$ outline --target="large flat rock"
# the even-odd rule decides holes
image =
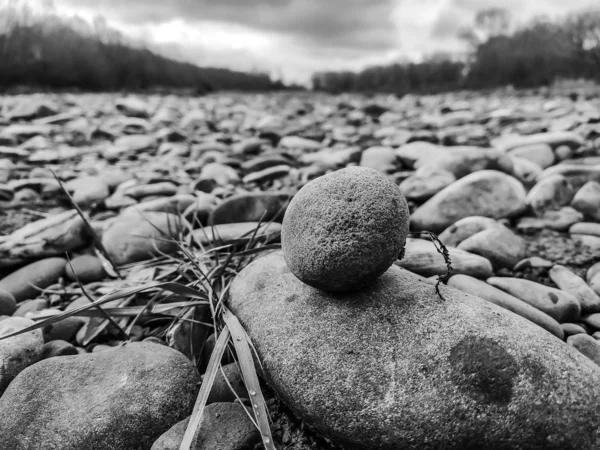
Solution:
[[[262,361],[264,378],[296,415],[336,442],[348,448],[407,449],[591,449],[600,447],[600,370],[589,360],[546,331],[522,318],[478,298],[450,288],[443,288],[444,301],[437,297],[434,288],[420,277],[394,266],[372,285],[358,292],[341,294],[324,293],[298,281],[288,269],[281,254],[275,253],[256,261],[243,270],[233,283],[228,304],[246,328]]]

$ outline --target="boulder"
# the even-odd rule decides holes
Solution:
[[[534,324],[487,302],[451,288],[441,287],[445,302],[437,296],[434,288],[420,277],[393,266],[373,284],[358,292],[346,293],[325,293],[302,283],[289,271],[281,254],[275,253],[256,260],[242,271],[233,282],[227,303],[249,334],[261,362],[264,379],[296,416],[342,447],[392,449],[452,449],[501,448],[592,449],[600,447],[600,437],[596,432],[600,423],[600,372],[592,362]]]
[[[191,414],[200,379],[196,367],[180,353],[167,347],[148,343],[132,343],[102,352],[46,359],[20,373],[0,399],[0,448],[15,450],[59,449],[66,450],[148,449],[158,437],[176,423]]]

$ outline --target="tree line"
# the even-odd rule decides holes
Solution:
[[[600,10],[587,11],[554,21],[541,17],[535,19],[521,27],[513,28],[509,12],[500,8],[492,8],[480,11],[476,14],[473,26],[460,31],[459,36],[467,43],[469,50],[465,56],[437,54],[420,63],[408,63],[371,67],[359,72],[322,72],[314,74],[312,81],[313,89],[331,92],[388,92],[402,95],[408,93],[433,93],[465,89],[486,89],[511,85],[518,88],[546,86],[563,79],[577,79],[600,80]]]
[[[82,19],[62,17],[55,13],[51,2],[44,5],[41,11],[32,9],[31,4],[14,1],[0,8],[0,89],[4,90],[24,86],[54,89],[67,89],[76,88],[88,91],[139,90],[168,88],[183,89],[201,94],[214,90],[244,90],[261,91],[284,88],[283,84],[275,81],[266,73],[248,73],[216,68],[204,68],[163,57],[128,39],[116,30],[109,27],[102,18],[97,18],[92,25]]]

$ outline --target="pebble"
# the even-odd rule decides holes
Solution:
[[[229,223],[254,222],[267,222],[273,220],[280,222],[283,218],[288,204],[290,196],[286,194],[274,193],[259,193],[255,194],[242,194],[230,197],[217,206],[211,214],[209,220],[209,225],[217,225]]]
[[[600,183],[594,181],[590,181],[583,186],[575,195],[571,203],[571,206],[595,222],[600,222]]]
[[[63,258],[50,258],[42,259],[27,265],[0,280],[0,288],[14,296],[16,302],[35,298],[44,289],[52,284],[56,283],[60,277],[64,276],[66,260]]]
[[[487,280],[488,283],[520,299],[552,317],[560,323],[576,321],[580,317],[581,307],[576,297],[569,293],[528,280],[508,277],[505,278],[493,277]]]
[[[4,289],[0,289],[0,315],[12,316],[17,309],[17,303],[14,295]]]
[[[411,216],[411,228],[418,231],[425,230],[436,232],[440,232],[461,219],[471,216],[483,216],[496,219],[513,217],[525,211],[525,190],[519,181],[509,175],[496,171],[483,170],[471,174],[455,182],[434,196],[417,209]]]
[[[71,281],[75,281],[78,279],[83,284],[89,283],[102,280],[106,275],[104,268],[101,261],[98,257],[91,255],[79,255],[71,260],[70,265],[67,261],[65,268],[65,276]]]
[[[180,232],[187,230],[182,218],[172,214],[160,212],[146,212],[142,215],[129,214],[121,216],[106,228],[102,237],[102,243],[114,264],[122,265],[145,260],[158,253],[171,253],[179,249],[178,245],[170,239],[178,239]]]
[[[77,355],[78,353],[76,347],[69,343],[63,340],[54,340],[50,342],[46,342],[43,346],[41,358],[42,360],[54,357],[65,356]]]
[[[447,263],[431,241],[423,239],[408,238],[406,242],[405,255],[403,259],[395,262],[395,264],[421,276],[426,277],[435,275],[442,276],[448,271]],[[447,246],[452,265],[453,273],[469,275],[478,278],[488,278],[493,275],[492,263],[484,257],[455,248]]]
[[[400,168],[397,163],[397,158],[392,147],[377,146],[368,148],[362,152],[360,163],[360,166],[370,168],[386,174],[394,172]]]
[[[2,395],[9,385],[18,374],[41,359],[43,350],[44,343],[41,330],[37,329],[8,338],[0,341],[0,361],[2,361],[2,367],[0,371],[0,395]],[[34,325],[33,321],[29,319],[18,317],[11,317],[4,320],[0,321],[0,338],[25,329]],[[8,447],[0,446],[2,448],[12,448]]]
[[[205,450],[242,449],[253,448],[261,440],[260,434],[249,418],[242,405],[234,403],[214,403],[207,406],[200,427],[200,431],[194,438],[192,442],[192,448]],[[160,437],[152,446],[151,450],[178,450],[189,422],[188,418],[175,425]]]
[[[447,284],[451,287],[455,288],[483,299],[510,311],[536,324],[561,339],[565,336],[565,330],[561,324],[551,317],[538,309],[519,299],[501,290],[496,288],[485,282],[466,275],[456,274],[451,277]]]
[[[567,338],[567,343],[575,348],[580,352],[587,357],[597,365],[600,366],[600,343],[594,338],[586,334],[577,334]]]
[[[402,259],[408,228],[408,207],[405,199],[398,187],[373,168],[350,167],[316,179],[305,185],[293,198],[284,217],[281,237],[283,251],[288,265],[293,274],[305,283],[317,288],[331,292],[342,292],[360,289],[371,283],[391,266],[396,259]]]
[[[534,163],[542,169],[545,169],[554,165],[556,158],[551,146],[547,144],[542,143],[538,144],[533,144],[516,147],[509,151],[509,155],[520,158],[522,158]]]
[[[538,217],[542,217],[547,211],[554,211],[570,204],[575,194],[572,186],[564,176],[558,175],[554,175],[543,179],[536,184],[527,195],[527,203]]]
[[[581,314],[587,314],[596,313],[600,312],[600,298],[582,278],[572,272],[567,268],[561,265],[555,265],[549,272],[549,277],[560,289],[573,295],[579,301],[581,308]]]
[[[478,232],[462,241],[457,248],[484,257],[490,261],[495,269],[506,268],[511,269],[521,260],[525,257],[526,251],[525,241],[510,230],[502,225]]]

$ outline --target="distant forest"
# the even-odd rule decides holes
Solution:
[[[546,18],[538,18],[522,27],[513,29],[510,14],[502,8],[490,8],[477,13],[472,27],[461,30],[459,37],[466,41],[470,49],[469,53],[458,57],[446,54],[437,54],[420,63],[410,63],[371,67],[359,72],[328,72],[316,73],[312,78],[313,89],[330,92],[388,92],[402,95],[408,93],[433,93],[465,89],[488,89],[511,85],[517,88],[528,88],[546,86],[565,79],[583,79],[600,81],[600,10],[588,11],[567,17],[559,21],[552,21]]]
[[[105,21],[99,17],[92,25],[82,19],[61,17],[54,12],[51,2],[34,10],[26,3],[14,1],[0,8],[0,90],[34,86],[39,88],[60,89],[76,88],[87,91],[144,90],[180,89],[199,94],[215,90],[265,91],[286,88],[281,82],[273,81],[267,73],[246,73],[216,68],[204,68],[166,58],[130,41],[117,31],[107,26]]]

